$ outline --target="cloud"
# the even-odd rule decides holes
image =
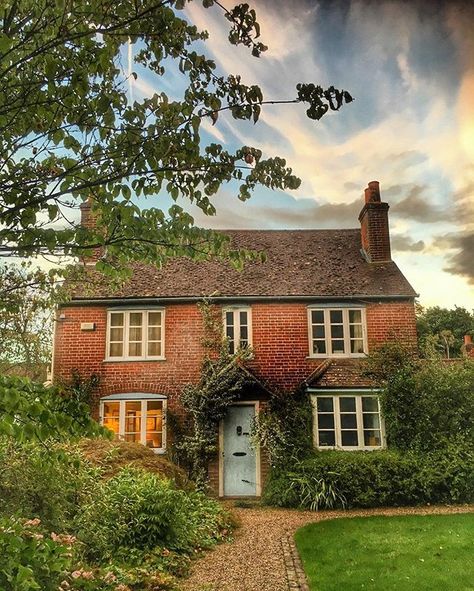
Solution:
[[[414,241],[406,234],[402,235],[391,235],[391,246],[394,251],[400,251],[404,252],[406,251],[419,252],[425,250],[425,242],[422,240]]]
[[[452,212],[446,211],[432,205],[432,200],[426,194],[427,186],[414,185],[410,191],[407,197],[392,206],[392,213],[400,217],[410,219],[422,223],[446,222],[452,219]]]
[[[454,254],[448,255],[447,260],[447,266],[443,269],[454,275],[459,275],[466,278],[470,285],[474,285],[474,232],[467,232],[463,234],[450,235],[444,238],[444,242],[448,248],[456,250]]]

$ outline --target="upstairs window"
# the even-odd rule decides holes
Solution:
[[[348,450],[365,449],[377,449],[383,447],[383,434],[379,400],[377,396],[371,395],[332,395],[322,394],[313,396],[314,420],[314,437],[316,447],[320,449],[344,449]]]
[[[308,308],[308,315],[310,346],[310,356],[316,357],[337,356],[363,356],[367,351],[365,321],[365,310],[358,308]]]
[[[228,342],[229,347],[229,351],[232,355],[240,348],[245,348],[252,345],[251,330],[251,312],[250,308],[234,308],[224,310],[224,324],[225,336]]]
[[[114,360],[164,359],[164,310],[154,310],[145,311],[131,310],[109,311],[108,316],[107,341],[107,359]]]
[[[128,398],[124,395],[111,395],[101,400],[101,423],[115,434],[116,438],[131,442],[141,443],[157,452],[164,451],[165,445],[165,423],[166,401],[161,395],[140,395],[144,396],[154,396],[153,398],[147,399],[132,397]]]

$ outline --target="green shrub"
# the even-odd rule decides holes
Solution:
[[[88,558],[94,560],[104,560],[119,556],[126,556],[130,559],[130,550],[149,551],[156,547],[160,547],[180,552],[188,552],[197,547],[208,547],[217,541],[228,526],[225,513],[218,503],[197,492],[187,493],[176,488],[172,481],[165,480],[154,474],[130,468],[125,468],[112,478],[104,482],[92,500],[83,507],[78,534],[86,546]]]
[[[28,522],[13,518],[1,518],[0,523],[0,590],[5,591],[31,591],[35,590],[48,591],[57,591],[60,583],[64,578],[63,574],[69,566],[68,550],[64,545],[44,536],[37,528],[38,522]]]
[[[474,498],[474,453],[470,445],[449,445],[444,449],[426,453],[390,451],[358,452],[325,451],[315,453],[309,458],[296,464],[292,470],[277,469],[272,471],[264,491],[263,500],[266,504],[285,507],[298,507],[312,509],[333,507],[367,507],[413,505],[431,503],[453,503],[472,502]]]
[[[74,529],[74,520],[86,499],[93,498],[100,472],[71,448],[66,453],[60,448],[46,448],[36,443],[19,443],[9,439],[0,439],[0,514],[7,515],[14,514],[26,518],[40,518],[44,526],[57,532],[70,531]]]

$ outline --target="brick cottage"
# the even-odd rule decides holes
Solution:
[[[122,439],[139,442],[163,454],[173,435],[166,428],[167,412],[181,418],[184,425],[189,427],[179,402],[184,385],[198,381],[203,354],[203,319],[197,304],[212,293],[212,302],[222,308],[222,321],[231,349],[251,344],[254,354],[247,367],[256,385],[247,389],[230,409],[219,430],[219,458],[209,468],[211,484],[220,496],[259,496],[268,467],[263,456],[248,443],[252,419],[273,392],[292,392],[303,385],[314,404],[314,447],[321,449],[376,449],[384,446],[383,422],[376,392],[361,372],[361,360],[383,342],[395,339],[408,345],[416,345],[415,292],[391,258],[387,203],[381,201],[378,182],[374,181],[367,187],[357,229],[327,230],[226,230],[235,247],[266,251],[266,261],[248,263],[242,273],[218,261],[195,262],[185,258],[172,260],[161,269],[143,264],[133,264],[133,277],[115,294],[103,286],[94,288],[85,295],[77,294],[58,310],[53,361],[53,379],[68,379],[74,369],[85,377],[95,373],[101,378],[94,395],[96,416]],[[82,206],[83,223],[90,224],[89,205]]]

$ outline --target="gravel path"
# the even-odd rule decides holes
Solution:
[[[248,509],[232,508],[242,526],[236,532],[235,541],[218,546],[195,563],[190,576],[182,585],[183,591],[288,591],[287,575],[283,558],[282,539],[291,532],[308,523],[334,518],[377,515],[436,514],[474,512],[474,505],[452,507],[438,506],[365,510],[311,512],[257,507]]]

